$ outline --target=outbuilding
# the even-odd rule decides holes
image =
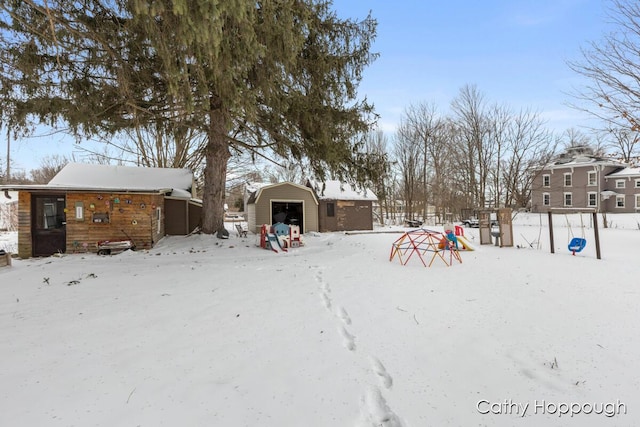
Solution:
[[[318,202],[311,188],[290,182],[271,184],[251,184],[246,187],[245,194],[245,211],[247,215],[248,230],[259,234],[262,224],[274,224],[280,222],[287,224],[300,226],[301,233],[305,233],[318,230]]]
[[[0,190],[18,191],[18,255],[23,258],[35,256],[47,256],[57,253],[86,252],[96,252],[98,241],[132,240],[138,249],[152,248],[165,234],[186,234],[198,227],[202,204],[193,198],[194,185],[192,172],[186,169],[157,168],[71,163],[65,166],[47,185],[3,185]]]
[[[323,232],[338,231],[373,230],[373,203],[377,202],[377,198],[371,190],[365,189],[359,189],[336,180],[330,180],[323,182],[308,179],[307,186],[313,190],[319,202],[318,216],[319,222],[319,231]]]

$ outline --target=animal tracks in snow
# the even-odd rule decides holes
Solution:
[[[351,335],[343,325],[339,329],[341,334],[343,338],[343,344],[347,349],[351,351],[355,351],[356,347],[355,342],[355,336]]]
[[[357,427],[372,426],[395,427],[404,427],[405,425],[402,421],[389,407],[386,401],[378,388],[370,387],[361,400],[361,421]]]
[[[391,427],[404,427],[404,422],[391,410],[378,387],[370,387],[361,399],[361,421],[357,426],[368,427],[372,426]],[[337,304],[335,308],[331,297],[332,289],[325,279],[322,271],[316,271],[315,280],[318,285],[319,295],[323,305],[336,321],[338,331],[342,339],[343,346],[351,352],[356,352],[356,337],[347,329],[352,323],[351,317],[345,308]],[[384,389],[391,389],[393,385],[393,379],[381,361],[377,357],[369,356],[369,363],[372,371]]]
[[[374,357],[370,357],[370,360],[373,371],[377,374],[383,386],[388,389],[393,385],[393,378],[389,374],[384,366],[378,359]]]
[[[322,301],[324,306],[329,310],[331,309],[332,305],[331,300],[327,293],[324,293],[324,291],[321,295]]]
[[[351,319],[348,314],[346,310],[342,307],[339,307],[337,311],[337,316],[342,320],[345,325],[350,325],[351,323]]]

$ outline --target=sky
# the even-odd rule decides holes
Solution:
[[[475,251],[460,251],[461,263],[454,260],[450,267],[437,257],[431,267],[424,267],[416,254],[389,260],[391,247],[407,229],[388,226],[375,229],[380,233],[306,233],[302,247],[276,253],[257,247],[258,236],[239,237],[231,225],[228,241],[207,235],[167,236],[152,249],[102,257],[89,252],[13,261],[11,267],[0,267],[0,425],[105,427],[146,426],[374,427],[471,426],[514,427],[640,426],[640,335],[637,328],[639,300],[637,251],[640,244],[639,214],[608,214],[610,228],[599,230],[602,259],[595,258],[594,230],[576,214],[553,219],[555,254],[550,253],[547,215],[519,213],[513,220],[514,248],[478,244],[478,229],[463,229]],[[572,234],[586,237],[587,247],[573,257],[566,247]],[[16,233],[0,233],[0,249],[16,250]],[[426,262],[436,253],[426,252]]]
[[[363,18],[369,11],[378,22],[378,35],[372,50],[381,55],[365,73],[360,89],[376,106],[381,117],[380,126],[384,131],[394,131],[407,106],[423,103],[433,104],[445,115],[451,102],[465,85],[475,85],[488,101],[510,106],[517,111],[522,108],[539,112],[551,129],[562,132],[567,128],[585,126],[587,116],[567,106],[567,102],[576,102],[568,94],[585,82],[567,66],[567,61],[580,59],[580,49],[588,47],[590,42],[600,40],[607,29],[607,1],[593,0],[492,0],[477,2],[456,0],[444,2],[431,1],[335,0],[334,4],[340,16]]]
[[[373,102],[379,115],[379,128],[389,135],[393,134],[407,107],[423,103],[432,104],[443,114],[447,114],[451,102],[465,85],[475,85],[488,102],[509,106],[515,111],[526,109],[539,113],[551,130],[560,133],[570,128],[580,129],[594,123],[587,115],[566,105],[575,101],[568,94],[580,88],[585,81],[568,68],[567,60],[580,60],[580,49],[588,47],[589,42],[601,40],[608,28],[607,19],[608,0],[489,0],[477,2],[459,0],[443,1],[400,0],[391,2],[384,0],[334,0],[334,8],[341,18],[363,19],[369,12],[378,22],[377,36],[372,50],[381,56],[365,71],[358,95]],[[81,154],[70,140],[60,135],[12,141],[11,156],[15,163],[13,169],[27,171],[39,167],[42,158],[54,154]],[[0,158],[6,159],[6,149],[1,149]]]

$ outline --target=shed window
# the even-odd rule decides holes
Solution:
[[[335,215],[335,203],[327,203],[327,217],[334,217]]]

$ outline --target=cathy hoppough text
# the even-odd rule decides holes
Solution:
[[[549,402],[545,400],[536,400],[532,402],[516,402],[511,399],[505,399],[504,401],[498,402],[493,402],[486,400],[479,400],[476,405],[477,411],[481,414],[515,415],[523,417],[527,415],[556,415],[560,417],[565,416],[590,415],[592,414],[603,415],[610,418],[618,415],[627,413],[627,409],[626,404],[617,400],[614,402],[588,402],[584,403],[572,402]]]

